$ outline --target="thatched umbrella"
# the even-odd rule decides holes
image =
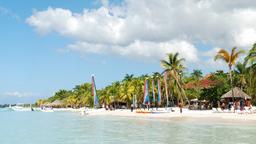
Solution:
[[[238,98],[247,99],[245,100],[250,99],[252,98],[240,89],[241,88],[236,87],[234,89],[233,87],[234,98]],[[233,98],[232,94],[232,90],[231,90],[220,97],[223,99],[229,98]]]
[[[55,106],[62,106],[63,104],[63,102],[59,100],[54,100],[56,101],[52,102],[52,105]]]

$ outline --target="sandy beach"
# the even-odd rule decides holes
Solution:
[[[87,109],[85,116],[116,116],[120,117],[141,118],[150,118],[166,120],[170,119],[175,120],[181,120],[183,121],[187,119],[194,119],[197,121],[208,122],[229,123],[240,123],[247,122],[244,124],[256,124],[256,114],[242,113],[215,113],[214,114],[212,110],[201,110],[203,111],[197,110],[198,111],[194,110],[183,109],[182,113],[179,112],[179,108],[171,108],[175,111],[174,112],[168,111],[163,108],[161,108],[157,111],[154,110],[152,113],[137,113],[136,110],[132,112],[128,109],[122,110],[109,111],[104,109],[96,109],[98,110],[92,109]],[[81,109],[80,108],[80,113],[82,113]]]

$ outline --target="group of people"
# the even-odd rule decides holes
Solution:
[[[221,107],[221,109],[227,109],[232,110],[230,109],[239,110],[243,111],[245,108],[245,107],[249,107],[249,109],[252,108],[252,105],[250,101],[243,99],[239,99],[235,100],[235,102],[230,101],[228,102],[222,102]]]

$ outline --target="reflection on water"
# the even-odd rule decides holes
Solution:
[[[51,113],[29,112],[10,112],[2,111],[0,114],[0,125],[1,129],[0,136],[0,144],[12,144],[16,143],[23,144],[70,144],[91,143],[138,143],[138,144],[145,143],[161,143],[182,144],[186,143],[190,144],[193,143],[197,144],[200,143],[204,144],[206,143],[210,144],[221,143],[226,144],[230,143],[235,144],[241,143],[250,144],[254,144],[256,140],[256,127],[251,125],[224,123],[207,122],[207,120],[184,118],[180,118],[164,120],[159,119],[137,118],[116,117],[106,116],[81,116],[76,113]]]

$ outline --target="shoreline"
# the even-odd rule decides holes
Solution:
[[[161,111],[158,113],[145,113],[147,114],[136,113],[136,110],[132,112],[131,111],[126,109],[124,110],[107,111],[102,109],[97,110],[93,110],[91,109],[86,112],[85,116],[112,116],[121,117],[142,118],[150,118],[166,120],[180,119],[181,120],[190,119],[194,119],[202,121],[206,121],[229,122],[233,122],[237,123],[244,122],[254,124],[256,124],[256,113],[251,114],[243,113],[245,114],[235,113],[213,113],[212,110],[204,110],[200,111],[194,110],[183,109],[183,113],[179,113],[179,112],[178,108],[172,108],[176,111],[174,112],[169,112]],[[164,111],[164,108],[160,109]],[[82,112],[81,110],[80,113]]]
[[[81,115],[88,116],[107,116],[128,117],[133,117],[138,118],[136,117],[149,118],[172,119],[177,118],[181,118],[186,119],[184,118],[203,119],[208,119],[229,120],[250,121],[254,121],[256,125],[256,113],[224,113],[226,112],[220,113],[216,113],[211,110],[191,110],[184,108],[183,107],[183,111],[181,114],[178,107],[175,107],[171,109],[175,111],[173,112],[169,109],[170,110],[166,110],[166,108],[159,108],[156,112],[155,108],[154,110],[150,109],[150,111],[144,111],[147,113],[137,113],[135,109],[132,113],[130,109],[118,109],[110,111],[111,110],[106,110],[102,108],[100,109],[82,108],[78,109],[68,108],[53,108],[54,113],[55,112],[68,112],[77,113]],[[40,108],[33,108],[37,111],[40,111]]]
[[[144,111],[148,113],[146,113],[137,113],[135,109],[132,113],[130,109],[118,109],[110,111],[111,110],[106,110],[102,108],[100,109],[82,108],[78,109],[68,108],[53,108],[53,112],[57,112],[74,113],[83,117],[93,117],[97,116],[102,117],[100,116],[107,117],[114,117],[135,119],[148,120],[157,120],[163,121],[183,123],[204,124],[210,123],[213,124],[217,124],[240,125],[256,125],[256,113],[216,113],[211,110],[189,110],[185,108],[183,108],[183,112],[181,114],[178,107],[175,107],[171,109],[175,111],[167,110],[165,109],[167,108],[159,108],[158,111],[150,109],[150,111]],[[40,112],[39,108],[35,108],[36,112]]]

